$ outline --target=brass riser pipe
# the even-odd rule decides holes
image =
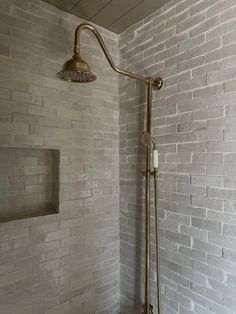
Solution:
[[[146,167],[145,172],[146,174],[145,178],[146,182],[146,196],[145,194],[146,202],[146,243],[145,272],[145,314],[150,314],[150,173],[151,169],[150,152],[150,147],[151,146],[147,145],[146,152]],[[149,135],[151,132],[151,127],[152,105],[152,84],[148,83],[147,86],[147,102],[146,125],[146,131]]]
[[[145,225],[146,237],[145,250],[146,248],[145,265],[145,297],[144,314],[149,314],[153,313],[153,309],[150,303],[150,252],[150,223],[150,198],[151,200],[150,186],[151,176],[154,180],[154,198],[155,220],[155,226],[156,256],[156,266],[157,288],[157,306],[158,314],[160,314],[160,260],[159,255],[158,222],[158,203],[157,205],[158,197],[157,184],[158,172],[157,168],[151,171],[151,155],[150,142],[146,149],[146,168],[144,172],[145,178],[145,186],[146,190],[145,192],[146,220]],[[152,97],[153,87],[150,82],[147,86],[147,101],[146,124],[146,132],[149,136],[150,141],[152,141],[151,132],[152,110]],[[155,141],[153,141],[153,145],[155,146]]]

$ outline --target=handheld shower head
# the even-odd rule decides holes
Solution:
[[[151,137],[149,133],[147,132],[143,132],[140,137],[141,144],[145,146],[149,146],[150,145]]]
[[[65,62],[61,71],[57,73],[57,77],[64,80],[73,82],[84,83],[91,82],[96,80],[96,76],[92,73],[88,64],[81,58],[79,53],[75,53],[72,58]]]
[[[156,149],[156,142],[153,137],[151,137],[150,133],[149,133],[145,131],[146,132],[144,132],[141,134],[140,141],[142,145],[147,147],[151,145],[152,144],[154,149]]]

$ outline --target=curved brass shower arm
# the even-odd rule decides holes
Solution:
[[[115,65],[109,53],[101,36],[97,30],[94,26],[88,23],[81,23],[76,29],[75,34],[75,38],[74,53],[80,53],[80,34],[83,29],[86,29],[92,31],[97,39],[109,63],[113,70],[120,74],[124,75],[137,80],[142,81],[146,83],[150,83],[158,89],[162,88],[163,82],[161,78],[154,79],[152,78],[147,78],[133,73],[126,70],[120,68]]]

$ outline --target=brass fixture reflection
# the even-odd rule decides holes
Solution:
[[[145,267],[145,297],[144,310],[143,314],[153,314],[153,307],[150,303],[150,197],[151,199],[150,191],[151,177],[154,177],[154,183],[155,193],[154,197],[155,201],[155,216],[156,238],[156,249],[157,271],[157,298],[158,314],[160,314],[160,284],[159,261],[158,229],[157,189],[158,165],[152,169],[151,161],[152,147],[153,149],[153,155],[156,148],[156,144],[151,135],[152,100],[152,94],[153,90],[160,90],[163,85],[163,81],[160,77],[156,78],[146,77],[136,74],[120,68],[115,65],[107,49],[101,36],[97,30],[93,25],[86,23],[82,23],[75,29],[74,54],[72,58],[65,63],[62,70],[56,75],[60,78],[67,81],[82,83],[91,82],[96,80],[96,76],[91,72],[89,65],[80,57],[80,34],[82,30],[86,29],[91,31],[97,39],[112,69],[118,73],[143,82],[146,84],[147,92],[146,128],[145,135],[141,135],[141,143],[145,146],[146,154],[146,169],[142,173],[145,177],[146,193],[145,191],[146,217],[146,244]]]

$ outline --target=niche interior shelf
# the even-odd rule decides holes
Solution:
[[[52,149],[20,148],[0,147],[0,223],[15,220],[47,215],[58,213],[59,209],[59,163],[60,155],[59,150]]]

